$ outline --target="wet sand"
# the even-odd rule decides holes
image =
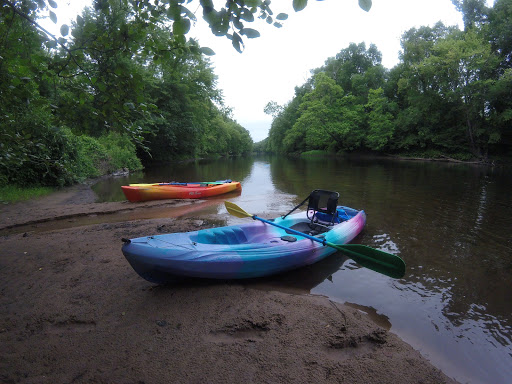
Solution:
[[[187,231],[214,226],[208,218],[176,218],[160,217],[143,220],[132,219],[148,210],[190,210],[202,202],[170,200],[135,204],[126,202],[96,203],[94,194],[86,184],[62,190],[44,198],[0,207],[0,383],[360,383],[455,383],[394,334],[372,322],[368,316],[356,308],[338,303],[322,296],[261,289],[251,281],[192,281],[175,285],[159,286],[145,281],[134,272],[121,253],[121,237],[130,238],[158,233]],[[98,222],[84,226],[73,226],[73,221],[93,214]],[[103,216],[128,212],[126,221],[108,222]],[[70,227],[41,231],[57,221],[69,221]]]

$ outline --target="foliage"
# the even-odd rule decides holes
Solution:
[[[299,110],[300,116],[285,137],[285,143],[290,141],[289,136],[294,136],[296,141],[300,138],[305,142],[299,147],[296,143],[298,149],[304,146],[306,150],[319,149],[326,149],[332,146],[334,150],[359,148],[363,139],[362,132],[359,128],[363,122],[363,108],[355,103],[355,97],[351,95],[344,95],[344,90],[324,73],[320,72],[313,78],[313,90],[304,96]]]
[[[438,23],[432,27],[425,26],[408,30],[402,35],[400,63],[389,71],[382,68],[380,52],[372,44],[367,50],[365,45],[352,43],[333,57],[327,59],[324,66],[311,71],[314,76],[305,83],[286,106],[282,107],[269,103],[266,108],[274,117],[265,149],[270,152],[296,153],[312,150],[341,151],[367,150],[391,153],[418,153],[428,156],[486,160],[490,157],[512,152],[512,133],[510,129],[512,117],[511,68],[512,3],[508,0],[498,0],[492,8],[487,8],[482,0],[452,0],[463,14],[465,25],[464,31]]]
[[[124,168],[133,171],[142,169],[142,165],[136,154],[136,148],[127,135],[121,135],[113,132],[96,139],[86,135],[77,136],[78,157],[77,166],[75,173],[80,181],[91,178],[111,173]]]
[[[281,28],[288,15],[282,12],[275,15],[270,5],[271,0],[226,0],[225,5],[221,6],[212,0],[199,0],[199,6],[202,10],[203,19],[207,22],[213,34],[217,36],[224,36],[229,39],[236,50],[241,53],[244,48],[244,38],[257,38],[261,34],[255,29],[247,27],[248,23],[253,23],[258,19],[277,28]],[[132,15],[140,24],[152,25],[165,19],[171,23],[172,33],[175,37],[177,44],[184,46],[186,42],[186,35],[197,20],[195,12],[187,8],[189,1],[177,0],[158,1],[146,0],[94,0],[94,6],[95,10],[107,11],[112,7],[117,6],[126,8],[130,7],[133,11]],[[58,22],[57,14],[51,9],[57,8],[57,3],[53,0],[35,0],[15,1],[3,0],[13,11],[23,17],[27,17],[27,11],[42,12],[49,10],[49,17],[54,23]],[[68,25],[62,24],[60,30],[62,37],[58,38],[52,35],[41,27],[54,48],[58,43],[65,49],[67,42],[65,38],[68,34],[70,29]],[[293,0],[292,4],[296,13],[302,10],[307,6],[308,0]],[[359,7],[368,12],[371,8],[372,0],[358,0]],[[215,53],[209,48],[201,48],[202,53],[210,55]],[[66,49],[70,55],[72,50]]]
[[[55,1],[39,1],[5,1],[0,11],[0,46],[2,54],[0,62],[0,116],[2,128],[0,135],[0,182],[21,185],[65,185],[125,168],[133,170],[142,168],[140,158],[146,162],[221,155],[236,155],[251,151],[252,141],[248,132],[226,115],[220,91],[216,89],[216,78],[203,52],[209,53],[195,42],[184,38],[185,31],[176,17],[147,2],[96,0],[92,8],[85,9],[70,26],[61,26],[61,33],[66,39],[42,33],[36,18],[48,10],[51,19],[56,21]],[[186,9],[173,2],[168,9]]]
[[[384,96],[384,92],[382,88],[372,89],[369,91],[368,102],[365,107],[366,107],[369,129],[368,133],[365,138],[367,147],[372,150],[379,151],[388,148],[394,132],[394,117],[391,112],[395,109],[391,102]]]

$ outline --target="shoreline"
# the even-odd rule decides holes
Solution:
[[[263,289],[260,284],[250,281],[193,281],[167,286],[154,285],[140,278],[128,264],[121,252],[121,236],[130,238],[157,233],[190,231],[213,226],[209,217],[177,218],[161,217],[101,223],[101,215],[133,212],[136,217],[147,209],[168,210],[191,209],[202,201],[166,200],[135,204],[126,202],[94,203],[95,196],[88,185],[77,185],[38,199],[0,207],[0,316],[0,382],[5,383],[189,383],[371,383],[457,383],[432,365],[414,349],[391,332],[371,321],[370,317],[355,307],[335,302],[326,297],[290,291]],[[97,215],[100,222],[82,226],[39,231],[28,230],[30,225],[70,220],[88,215]]]

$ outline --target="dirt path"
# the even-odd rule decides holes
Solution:
[[[202,218],[136,220],[47,231],[31,231],[15,233],[8,231],[26,224],[93,214],[101,215],[125,210],[170,209],[191,206],[199,202],[169,201],[134,205],[127,203],[94,203],[94,193],[84,185],[73,187],[38,200],[0,207],[0,383],[352,383],[449,383],[453,382],[408,345],[391,333],[371,322],[368,317],[356,309],[336,303],[324,297],[260,290],[250,282],[193,282],[171,286],[157,286],[147,282],[135,274],[122,255],[120,238],[141,236],[154,233],[184,231],[208,227],[212,224]]]

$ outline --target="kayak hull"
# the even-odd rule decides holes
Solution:
[[[240,182],[232,181],[227,183],[215,184],[184,183],[175,185],[171,184],[152,184],[123,186],[121,187],[126,198],[131,202],[136,202],[165,199],[194,199],[205,198],[235,191],[241,191],[241,186]]]
[[[315,263],[334,253],[336,249],[298,235],[287,233],[285,230],[254,219],[247,224],[206,229],[198,231],[150,236],[127,240],[122,248],[122,252],[135,271],[146,280],[156,283],[166,283],[186,278],[227,279],[245,279],[272,275]],[[326,232],[317,235],[311,228],[305,212],[290,215],[283,219],[279,217],[273,221],[277,224],[289,228],[320,237],[331,243],[344,244],[354,239],[364,228],[366,221],[366,213],[346,207],[338,207],[346,215],[343,221],[334,225]]]

